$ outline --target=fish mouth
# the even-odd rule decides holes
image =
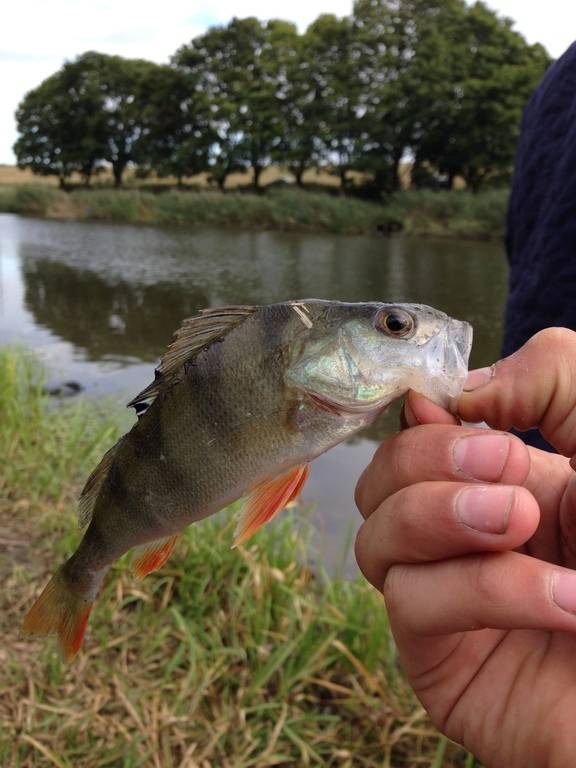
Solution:
[[[316,406],[323,410],[339,417],[362,416],[369,418],[375,418],[383,412],[390,404],[389,400],[366,403],[345,403],[337,402],[313,392],[307,390],[306,394]]]
[[[462,365],[467,368],[473,340],[473,331],[472,327],[468,322],[462,321],[454,321],[453,319],[449,331],[449,335],[454,343]]]

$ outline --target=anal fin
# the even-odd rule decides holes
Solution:
[[[132,563],[132,569],[137,577],[141,579],[145,578],[148,574],[161,568],[167,561],[171,555],[178,538],[178,534],[172,536],[156,540],[148,544],[138,547],[139,553]]]
[[[294,467],[278,477],[262,482],[253,489],[245,501],[241,510],[233,547],[243,543],[261,527],[268,522],[291,501],[299,495],[305,483],[310,471],[309,466],[305,464]]]

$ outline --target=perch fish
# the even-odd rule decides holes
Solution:
[[[73,657],[80,648],[90,612],[110,565],[134,546],[138,548],[132,567],[140,578],[161,567],[170,556],[180,531],[243,497],[235,544],[241,544],[299,494],[309,473],[309,462],[373,421],[396,399],[412,388],[446,408],[459,396],[465,378],[472,337],[472,327],[432,308],[416,304],[350,303],[309,299],[262,306],[232,306],[205,310],[183,323],[157,369],[154,381],[129,403],[139,415],[136,424],[103,457],[86,482],[79,501],[80,524],[87,529],[77,549],[52,578],[23,621],[26,634],[57,634],[64,657]]]

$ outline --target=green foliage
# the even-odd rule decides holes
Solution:
[[[189,227],[206,226],[228,226],[246,229],[265,229],[295,231],[321,231],[344,234],[375,233],[377,229],[394,232],[401,230],[410,235],[433,235],[487,239],[501,237],[503,233],[508,193],[504,190],[487,190],[474,195],[465,191],[448,191],[416,190],[400,192],[387,199],[385,205],[366,202],[352,198],[292,189],[274,190],[264,194],[169,191],[157,194],[136,190],[77,190],[67,195],[57,190],[43,187],[24,186],[0,188],[0,211],[52,217]]]
[[[61,191],[47,186],[31,185],[21,185],[17,186],[0,188],[0,211],[35,216],[47,216],[57,206],[66,201],[66,195]]]
[[[2,459],[2,472],[0,478],[0,495],[16,491],[29,499],[43,499],[57,504],[69,490],[70,482],[77,481],[98,459],[104,448],[117,438],[117,427],[105,419],[88,421],[87,416],[89,409],[83,404],[74,404],[57,410],[48,408],[49,398],[44,389],[44,371],[38,360],[23,351],[4,348],[0,350],[0,455]]]
[[[501,237],[504,232],[505,219],[508,196],[507,190],[490,190],[474,195],[464,191],[448,191],[414,190],[399,193],[392,197],[386,207],[390,216],[402,222],[404,231],[412,235],[433,235],[478,238],[488,238]]]
[[[169,67],[89,51],[71,62],[27,94],[16,112],[20,137],[14,146],[19,166],[59,177],[62,186],[73,172],[81,173],[87,183],[103,163],[110,163],[118,187],[128,164],[137,165],[140,174],[174,175],[179,180],[205,170],[222,189],[232,171],[251,169],[256,189],[263,169],[273,161],[292,170],[299,185],[304,171],[314,163],[338,175],[345,190],[352,170],[365,172],[374,197],[398,190],[400,160],[408,155],[415,159],[414,180],[450,186],[458,175],[474,190],[510,175],[522,109],[551,59],[540,45],[529,45],[510,23],[479,1],[470,6],[463,0],[356,0],[351,16],[320,15],[301,36],[288,21],[233,18],[228,24],[214,27],[178,49]]]

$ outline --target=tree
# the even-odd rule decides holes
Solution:
[[[211,102],[212,124],[218,140],[213,145],[210,161],[211,171],[222,188],[228,174],[239,168],[252,168],[255,188],[259,186],[260,174],[269,161],[272,148],[278,138],[279,114],[276,92],[276,80],[270,57],[270,34],[275,22],[265,25],[254,18],[234,19],[227,25],[212,28],[180,49],[173,58],[173,64],[195,77]]]
[[[104,126],[105,144],[103,157],[111,164],[116,188],[122,185],[124,171],[129,163],[138,161],[140,147],[149,130],[145,121],[146,105],[152,100],[155,78],[159,65],[143,60],[134,60],[92,52],[80,56],[76,63],[79,68],[85,68],[97,84],[100,92],[100,113]]]
[[[304,41],[308,57],[310,80],[314,89],[317,120],[316,129],[322,152],[324,162],[335,166],[343,191],[348,183],[347,174],[350,169],[354,168],[358,158],[360,125],[360,82],[353,54],[353,25],[349,18],[339,19],[333,15],[324,14],[310,25],[305,34]]]
[[[161,177],[175,175],[180,186],[183,177],[197,174],[207,169],[210,149],[216,138],[210,124],[210,106],[206,95],[199,88],[193,75],[168,66],[158,66],[150,72],[150,79],[147,84],[150,91],[142,106],[142,135],[138,142],[134,158],[142,174],[152,169]]]
[[[440,50],[435,44],[430,44],[430,31],[434,33],[444,31],[443,17],[448,6],[463,6],[462,0],[356,0],[353,11],[355,57],[360,78],[361,146],[358,163],[359,168],[373,174],[373,186],[378,193],[395,191],[399,185],[399,168],[402,157],[412,147],[422,125],[423,98],[434,98],[430,90],[431,81],[447,82]],[[426,61],[426,70],[420,72],[419,63]],[[421,57],[422,45],[426,49]],[[440,37],[433,42],[442,41]]]
[[[298,34],[294,25],[283,22],[276,21],[269,24],[270,44],[269,58],[274,57],[273,66],[269,67],[274,71],[278,115],[278,137],[272,149],[271,156],[278,163],[286,166],[294,176],[298,186],[302,186],[302,176],[321,152],[317,134],[317,125],[320,117],[316,90],[310,76],[311,68],[305,39]]]
[[[470,189],[478,191],[487,178],[511,173],[522,109],[551,60],[541,45],[528,45],[522,36],[513,30],[511,21],[499,17],[481,2],[469,7],[459,4],[449,5],[434,30],[429,24],[417,49],[412,81],[419,81],[419,102],[420,124],[413,141],[413,150],[418,165],[427,163],[447,176],[450,186],[456,175],[462,175]]]
[[[61,70],[48,78],[25,96],[16,113],[19,137],[14,146],[18,167],[29,168],[35,173],[41,175],[57,175],[62,188],[73,171],[80,173],[88,186],[95,167],[104,154],[104,127],[100,112],[100,94],[94,83],[75,62],[65,63]]]

